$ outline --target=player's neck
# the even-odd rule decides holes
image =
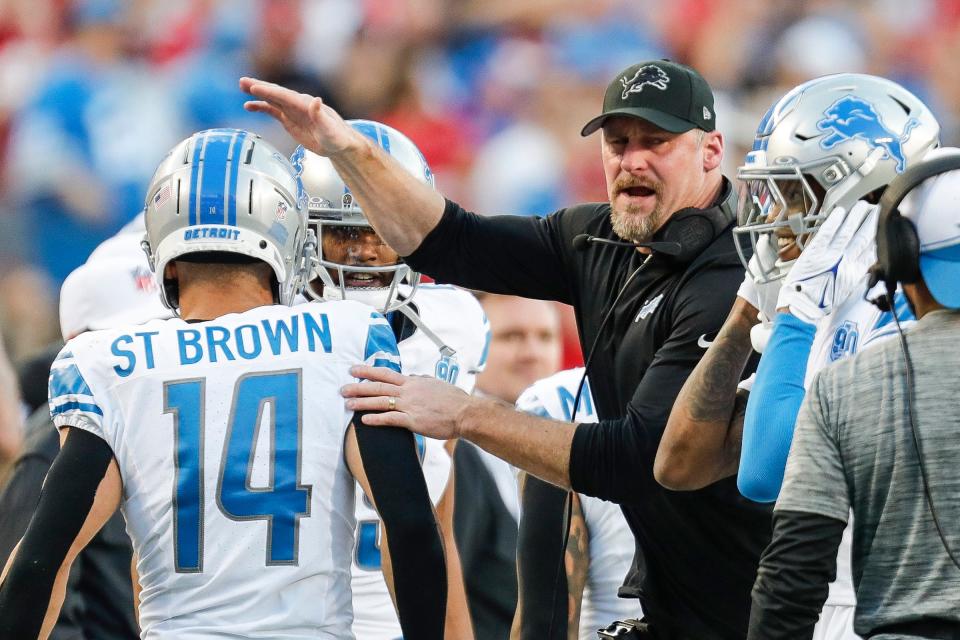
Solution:
[[[266,288],[258,286],[240,286],[233,288],[224,288],[203,283],[196,283],[180,293],[180,316],[185,320],[211,320],[230,313],[241,313],[257,307],[274,304],[272,291]]]
[[[921,319],[929,312],[946,308],[938,303],[929,290],[924,281],[921,279],[914,283],[907,283],[903,284],[903,289],[910,303],[911,309],[917,319]]]

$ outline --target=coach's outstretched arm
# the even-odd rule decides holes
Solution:
[[[414,177],[370,140],[346,124],[339,114],[319,98],[296,92],[272,83],[246,77],[240,79],[240,88],[258,100],[246,102],[245,108],[250,111],[265,113],[279,121],[293,138],[307,149],[329,158],[360,204],[365,215],[385,242],[401,255],[406,256],[413,252],[439,221],[444,212],[445,201],[442,195]]]
[[[577,425],[548,419],[517,411],[511,406],[493,399],[467,395],[463,390],[432,377],[406,376],[387,368],[356,365],[350,369],[352,376],[373,381],[349,384],[340,389],[350,411],[363,412],[361,425],[404,427],[432,438],[446,440],[462,437],[471,441],[492,454],[552,484],[570,489],[569,462],[572,438]],[[392,397],[396,399],[392,406],[388,399]]]

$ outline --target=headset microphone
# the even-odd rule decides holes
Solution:
[[[890,312],[893,307],[892,303],[897,287],[885,282],[885,292],[874,298],[869,298],[868,296],[875,286],[884,280],[883,270],[879,265],[875,264],[868,269],[869,276],[863,298],[875,306],[882,312]]]
[[[618,246],[636,248],[640,247],[649,249],[654,252],[660,253],[671,256],[676,256],[680,254],[682,250],[680,243],[676,242],[647,242],[639,243],[611,240],[594,236],[585,233],[575,236],[572,240],[572,245],[575,250],[580,251],[585,250],[591,244],[606,244],[614,246]]]

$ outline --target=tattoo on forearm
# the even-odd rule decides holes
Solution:
[[[745,319],[734,322],[726,323],[719,333],[715,341],[691,376],[689,384],[685,385],[681,395],[686,402],[692,419],[705,422],[727,422],[731,418],[737,386],[751,352],[750,331],[751,326]]]
[[[584,516],[581,507],[579,498],[574,494],[571,498],[573,502],[570,524],[570,531],[565,554],[565,563],[567,575],[568,595],[568,615],[567,634],[569,640],[577,640],[579,636],[579,624],[583,592],[585,587],[589,565],[589,536]]]

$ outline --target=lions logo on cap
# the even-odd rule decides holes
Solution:
[[[623,100],[626,100],[629,94],[642,92],[644,86],[652,86],[661,90],[665,90],[670,79],[666,72],[656,65],[644,65],[638,69],[632,78],[628,79],[625,75],[619,80],[624,89],[621,96]]]
[[[911,132],[920,122],[915,118],[910,118],[899,136],[888,128],[882,121],[874,105],[853,95],[847,95],[834,102],[824,113],[824,118],[817,123],[818,130],[831,132],[821,140],[820,145],[823,149],[829,149],[846,140],[859,139],[865,142],[872,148],[883,148],[886,157],[895,160],[897,173],[901,173],[905,167],[905,159],[902,146],[909,138]]]

